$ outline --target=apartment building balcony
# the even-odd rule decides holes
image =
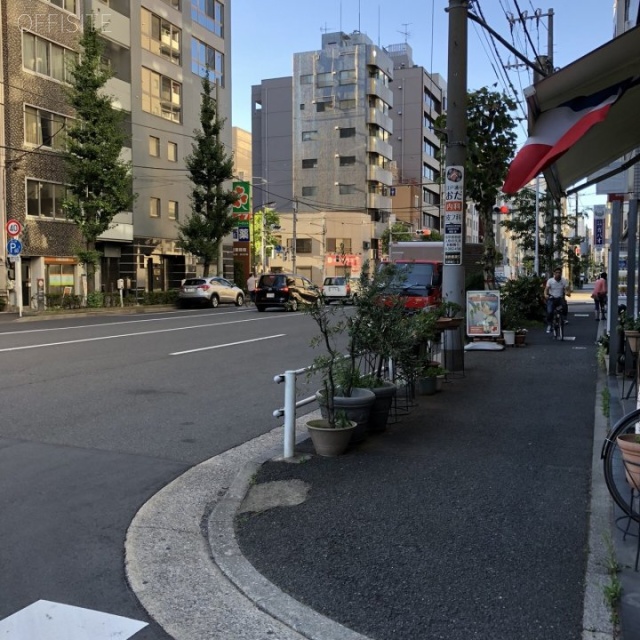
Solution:
[[[100,241],[125,242],[133,242],[133,212],[120,212],[113,217],[113,226],[97,238]]]
[[[367,209],[375,209],[391,211],[392,207],[392,201],[391,197],[375,193],[368,193],[367,196]]]
[[[131,47],[130,32],[130,20],[128,16],[118,11],[116,4],[107,5],[100,0],[87,0],[86,12],[95,15],[96,25],[101,31],[102,36],[119,44],[127,48]]]
[[[382,113],[379,109],[371,108],[369,110],[367,123],[372,124],[370,123],[376,124],[382,128],[390,133],[393,133],[393,123],[392,119],[388,114]]]
[[[132,101],[131,98],[131,84],[114,77],[111,77],[105,84],[103,91],[104,95],[112,97],[112,103],[115,109],[131,112]]]
[[[378,182],[387,185],[392,185],[392,172],[379,166],[375,165],[368,165],[367,172],[367,180],[372,181]]]
[[[386,86],[382,80],[375,78],[368,78],[367,89],[367,95],[374,95],[380,98],[389,105],[393,107],[393,94],[391,89],[387,86]]]
[[[367,152],[377,153],[388,159],[392,159],[392,148],[390,144],[379,138],[373,136],[369,136],[367,146]]]

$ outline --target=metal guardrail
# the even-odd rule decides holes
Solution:
[[[274,376],[274,381],[278,384],[285,382],[284,406],[273,411],[273,416],[277,418],[284,416],[284,459],[294,457],[296,413],[297,408],[303,407],[316,401],[315,395],[298,401],[296,399],[296,380],[299,375],[305,374],[312,370],[313,366],[308,367],[296,370],[288,370],[281,374]]]

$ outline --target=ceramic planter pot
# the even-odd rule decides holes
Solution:
[[[357,425],[355,422],[351,422],[349,427],[331,428],[327,420],[321,419],[316,420],[309,420],[306,425],[316,452],[319,456],[330,457],[341,455],[347,449]]]
[[[339,396],[334,396],[334,406],[337,411],[344,411],[348,420],[356,422],[357,426],[350,442],[359,442],[366,438],[371,408],[375,400],[375,394],[370,389],[362,388],[353,388],[349,397]],[[323,391],[320,390],[316,392],[316,397],[321,411],[321,415],[326,419],[327,415],[326,403]]]
[[[382,432],[386,429],[388,418],[394,398],[397,392],[397,388],[395,384],[391,382],[385,381],[383,386],[375,387],[371,389],[375,396],[375,400],[371,408],[369,419],[368,429],[370,433],[378,433]]]
[[[513,346],[515,345],[515,341],[516,335],[514,330],[503,330],[503,334],[505,346]]]
[[[617,443],[622,453],[623,461],[625,469],[626,480],[631,487],[637,491],[640,491],[640,442],[636,442],[636,434],[632,433],[618,436]]]
[[[437,390],[437,378],[434,376],[430,377],[421,377],[417,378],[416,383],[416,391],[418,395],[434,395]]]

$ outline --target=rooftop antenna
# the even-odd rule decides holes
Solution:
[[[404,43],[407,44],[408,38],[411,34],[408,30],[408,26],[413,23],[401,23],[404,28],[404,30],[397,31],[403,35],[404,35]]]
[[[331,27],[330,29],[325,21],[324,26],[323,25],[320,29],[323,34],[328,33],[331,29]]]
[[[342,0],[340,0],[339,7],[339,20],[340,32],[342,32]]]
[[[378,47],[381,47],[380,30],[380,6],[378,3]]]
[[[360,20],[361,14],[361,5],[360,0],[358,0],[358,32],[361,33],[361,24]]]

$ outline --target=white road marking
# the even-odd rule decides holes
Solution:
[[[203,328],[208,328],[214,326],[221,326],[243,322],[251,322],[261,320],[262,318],[248,319],[250,320],[233,321],[218,323],[212,323],[182,327],[139,332],[81,339],[72,340],[57,342],[6,348],[0,349],[0,353],[5,352],[10,352],[33,349],[48,347],[59,346],[115,339],[141,336],[180,331]]]
[[[591,315],[587,313],[574,313],[573,315],[576,317],[588,317]]]
[[[36,329],[30,329],[19,331],[14,331],[0,332],[0,336],[11,335],[19,335],[33,333],[38,333],[60,331],[93,328],[107,326],[115,326],[129,324],[133,324],[182,320],[183,317],[176,315],[176,316],[156,318],[149,318],[133,320],[120,321],[109,323],[104,322],[95,324],[59,327],[52,327]],[[216,316],[241,313],[247,313],[248,311],[236,311],[216,312]],[[194,314],[189,318],[212,317],[211,314]],[[291,317],[295,314],[287,314],[287,317]],[[186,313],[184,312],[175,312],[178,313]]]
[[[0,621],[0,638],[8,640],[116,640],[126,640],[148,625],[147,623],[119,616],[88,609],[42,600],[40,600]]]
[[[252,339],[218,345],[199,348],[177,352],[170,353],[169,355],[174,356],[188,354],[197,352],[228,347],[233,346],[246,344],[275,338],[283,337],[287,334],[277,334],[275,335]]]

